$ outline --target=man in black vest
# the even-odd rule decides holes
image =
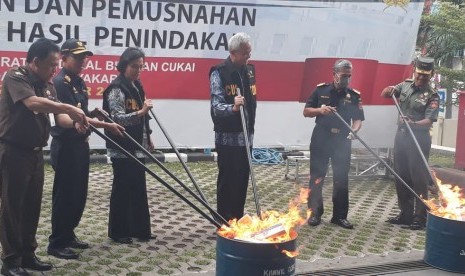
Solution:
[[[215,138],[215,145],[218,156],[217,161],[219,169],[217,183],[217,212],[227,220],[235,218],[240,219],[244,214],[244,208],[250,171],[246,149],[245,138],[241,122],[240,105],[244,106],[244,113],[251,147],[254,131],[256,104],[255,70],[253,65],[247,63],[252,49],[249,35],[243,33],[237,33],[228,41],[229,56],[224,62],[210,69],[211,115],[214,124]]]

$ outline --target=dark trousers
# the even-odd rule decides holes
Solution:
[[[147,239],[151,234],[150,215],[149,211],[146,187],[146,180],[144,168],[130,158],[111,158],[114,176],[110,200],[109,223],[108,234],[110,238],[114,238],[133,237]],[[142,162],[145,163],[144,159],[138,159]]]
[[[250,170],[245,146],[232,146],[216,145],[216,149],[218,154],[217,161],[218,168],[217,189],[217,212],[227,220],[235,218],[240,219],[244,214],[244,208],[247,192]]]
[[[1,197],[0,220],[0,241],[2,248],[2,259],[4,264],[11,267],[21,266],[22,258],[31,256],[37,247],[36,234],[40,213],[44,179],[44,164],[42,151],[36,151],[20,149],[0,142],[0,175]]]
[[[394,168],[397,174],[419,195],[428,200],[428,186],[432,181],[428,171],[423,161],[411,136],[407,130],[399,130],[396,134],[394,148]],[[401,215],[404,219],[410,220],[416,217],[422,220],[426,220],[426,210],[424,206],[400,181],[396,180],[396,188],[398,199],[398,206],[401,211]],[[415,130],[414,134],[426,159],[428,160],[431,146],[431,138],[428,130]]]
[[[88,187],[89,167],[89,143],[81,139],[77,140],[62,140],[54,138],[51,144],[51,159],[55,174],[53,186],[52,203],[52,215],[51,219],[52,227],[52,232],[49,238],[49,248],[60,248],[67,247],[68,243],[75,239],[75,235],[74,230],[78,225],[82,216],[86,203]]]
[[[349,205],[348,182],[348,175],[350,167],[351,144],[351,140],[347,139],[347,133],[332,133],[328,130],[320,126],[316,125],[312,134],[310,146],[310,179],[309,183],[310,193],[308,201],[308,206],[312,211],[314,216],[321,216],[324,212],[324,207],[323,203],[322,190],[326,174],[328,169],[329,160],[330,158],[333,172],[333,190],[332,194],[333,208],[333,219],[347,219]]]

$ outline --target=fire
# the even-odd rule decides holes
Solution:
[[[230,226],[223,225],[218,231],[218,234],[229,239],[238,239],[251,242],[264,243],[278,243],[288,241],[296,238],[295,228],[304,224],[311,215],[311,211],[307,210],[305,217],[301,217],[301,206],[307,203],[309,188],[302,188],[299,195],[289,203],[289,208],[286,214],[272,210],[262,212],[262,220],[257,216],[252,216],[246,215],[239,220],[233,219],[229,221]],[[289,252],[291,255],[297,253]]]
[[[454,186],[450,184],[443,184],[441,180],[436,177],[437,184],[440,192],[439,195],[441,200],[433,198],[429,200],[425,200],[425,202],[430,208],[430,212],[433,214],[444,218],[462,221],[465,221],[465,198],[464,191],[458,186]]]
[[[298,255],[298,251],[294,251],[282,250],[281,252],[291,258],[293,258],[297,256]]]

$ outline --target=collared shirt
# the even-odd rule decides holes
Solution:
[[[216,70],[211,73],[210,79],[211,103],[214,114],[219,117],[234,116],[233,104],[227,104],[224,95],[225,95],[225,91],[223,87],[219,72]],[[243,132],[215,132],[215,144],[219,145],[232,146],[246,146]],[[253,143],[253,133],[248,133],[249,135],[250,147]]]
[[[58,100],[63,103],[69,104],[81,109],[82,109],[86,116],[90,116],[90,113],[88,109],[88,99],[87,88],[84,81],[81,77],[76,74],[70,72],[64,68],[53,78],[53,83],[55,87],[57,94]],[[89,130],[86,134],[79,133],[73,128],[65,128],[58,126],[53,126],[51,132],[52,137],[69,138],[74,139],[72,138],[84,139],[91,134]]]
[[[124,127],[125,126],[140,124],[141,118],[137,116],[136,112],[126,114],[125,103],[125,96],[120,88],[115,87],[110,91],[108,96],[110,108],[112,111],[111,116],[115,122]],[[126,158],[127,156],[121,151],[117,149],[107,148],[107,153],[110,158]],[[136,150],[134,155],[138,158],[142,158],[146,157],[142,150]],[[143,135],[143,147],[148,149],[148,142],[147,135]],[[146,133],[145,124],[144,125],[144,133]]]
[[[362,101],[360,96],[360,92],[350,88],[346,88],[340,91],[334,87],[334,84],[330,83],[321,83],[317,87],[307,100],[305,107],[318,108],[323,105],[335,107],[339,115],[350,125],[352,120],[365,120],[362,105]],[[341,130],[345,133],[349,133],[349,131],[335,114],[328,115],[320,115],[316,116],[316,122],[317,124],[326,128],[336,128]]]
[[[427,118],[433,122],[437,121],[439,110],[439,96],[435,90],[429,85],[422,87],[416,87],[413,80],[407,80],[395,86],[395,90],[399,92],[395,95],[399,97],[401,110],[404,115],[411,118],[414,121],[418,121]]]
[[[56,102],[56,93],[52,85],[39,79],[27,66],[23,66],[9,70],[4,79],[2,90],[0,96],[0,139],[20,147],[29,148],[42,147],[46,145],[49,137],[50,125],[48,114],[35,112],[28,109],[21,101],[32,96],[43,97]]]

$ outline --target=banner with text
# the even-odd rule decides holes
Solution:
[[[238,32],[247,32],[252,38],[253,50],[250,62],[256,65],[258,99],[264,101],[303,101],[311,93],[314,84],[332,80],[331,63],[337,58],[349,58],[357,61],[354,70],[354,83],[364,96],[365,104],[391,104],[379,97],[373,97],[384,84],[395,84],[410,74],[409,67],[411,62],[423,4],[421,0],[403,1],[277,1],[273,0],[241,1],[219,1],[93,0],[0,0],[0,76],[2,81],[8,68],[25,64],[26,51],[33,41],[44,36],[53,40],[59,45],[69,38],[78,38],[88,42],[87,47],[94,52],[83,72],[83,77],[90,89],[91,98],[100,99],[102,91],[117,75],[116,65],[119,57],[126,47],[133,46],[142,48],[147,56],[141,78],[150,98],[169,99],[209,99],[208,73],[211,67],[228,56],[228,38]],[[357,72],[369,72],[369,78],[364,74]]]

